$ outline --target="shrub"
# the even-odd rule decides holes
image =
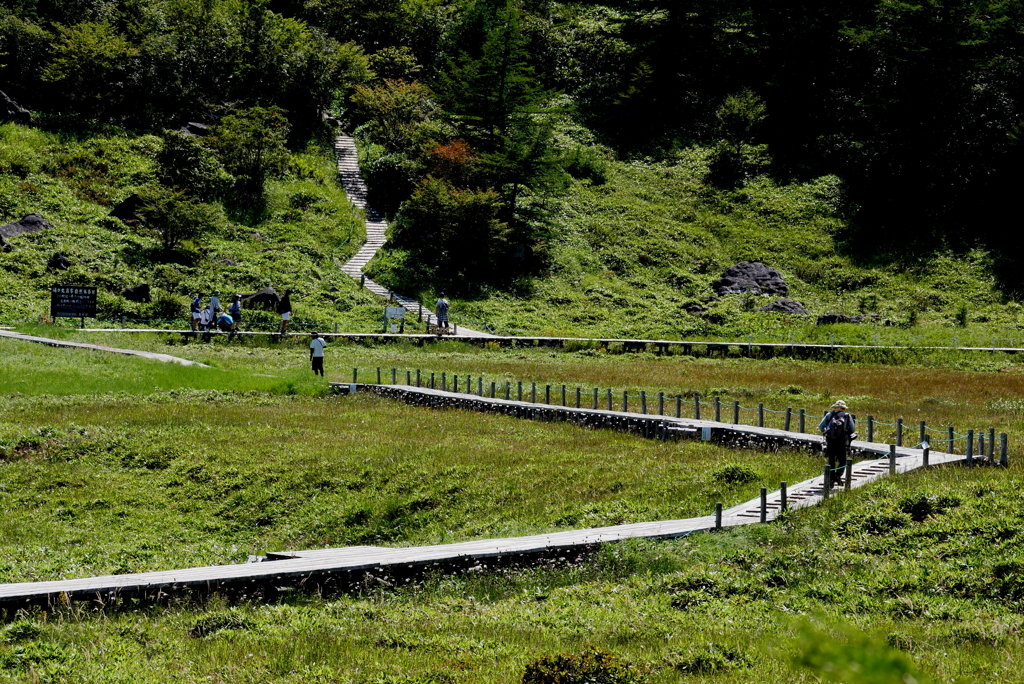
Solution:
[[[944,513],[948,509],[958,507],[961,502],[957,497],[944,495],[940,496],[935,496],[922,492],[906,494],[897,504],[900,511],[910,516],[913,521],[921,522],[931,515]]]
[[[910,516],[906,513],[894,511],[880,511],[867,514],[862,517],[848,516],[839,522],[836,527],[839,533],[847,536],[851,536],[862,533],[872,535],[883,535],[906,526],[911,522]]]
[[[577,654],[561,654],[544,657],[527,664],[522,680],[522,684],[627,684],[640,681],[640,674],[630,662],[607,651],[595,648],[589,648]]]
[[[712,479],[718,482],[729,485],[743,484],[760,480],[760,475],[751,468],[737,464],[727,464],[712,473]]]
[[[706,649],[689,653],[687,655],[670,659],[671,666],[678,671],[690,674],[714,674],[724,672],[732,669],[749,667],[751,663],[749,659],[738,650],[732,647],[709,644]]]

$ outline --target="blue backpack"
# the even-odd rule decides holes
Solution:
[[[848,417],[846,413],[841,413],[837,411],[833,411],[830,415],[825,427],[825,437],[828,442],[845,442],[849,434],[848,425]]]

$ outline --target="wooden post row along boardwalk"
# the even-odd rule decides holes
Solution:
[[[125,598],[156,598],[182,592],[204,593],[218,591],[265,595],[287,586],[313,590],[334,586],[350,586],[366,579],[366,575],[412,573],[439,567],[463,567],[547,554],[559,556],[584,552],[596,545],[633,538],[664,539],[717,529],[773,521],[783,509],[811,506],[831,495],[823,475],[770,492],[763,489],[759,497],[713,514],[688,519],[648,522],[420,547],[391,548],[366,546],[269,553],[262,562],[64,580],[0,585],[0,609],[81,600],[95,600],[105,603]],[[611,410],[549,405],[513,399],[492,398],[415,386],[330,383],[335,393],[367,392],[421,406],[491,412],[527,419],[571,422],[581,426],[622,430],[665,441],[685,437],[710,439],[731,445],[818,450],[821,438],[796,432],[692,418],[679,418]],[[968,456],[855,440],[852,452],[870,458],[852,465],[852,477],[844,477],[846,489],[859,487],[884,476],[908,472],[924,466],[966,462]]]

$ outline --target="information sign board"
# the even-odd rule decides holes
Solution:
[[[70,285],[56,285],[51,288],[51,299],[50,314],[51,318],[64,317],[73,317],[80,318],[96,316],[97,300],[97,287]]]

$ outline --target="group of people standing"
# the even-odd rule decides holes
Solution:
[[[190,323],[193,332],[216,330],[230,333],[229,339],[237,333],[242,319],[242,296],[237,293],[233,295],[228,307],[225,311],[221,306],[219,291],[213,291],[204,307],[203,302],[205,298],[204,293],[198,292],[194,294],[190,307],[191,316]],[[274,310],[281,316],[280,329],[280,334],[287,334],[287,328],[292,316],[292,306],[289,298],[292,292],[289,288],[278,300]]]

